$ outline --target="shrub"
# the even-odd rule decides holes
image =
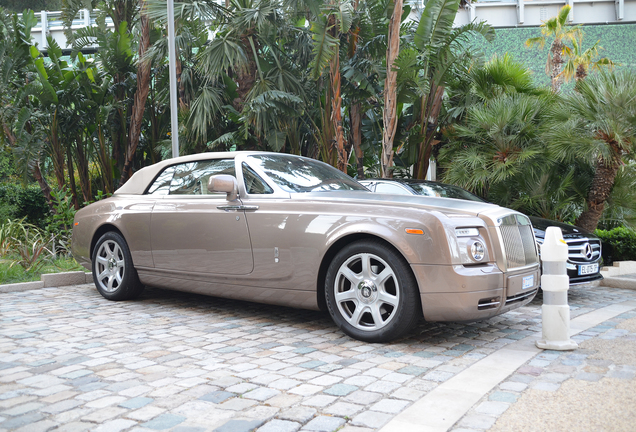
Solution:
[[[618,227],[611,230],[604,230],[596,229],[595,234],[602,240],[603,246],[602,254],[605,265],[611,265],[615,261],[636,260],[636,231],[623,227]]]
[[[39,187],[37,186],[31,186],[23,187],[18,184],[6,183],[0,185],[0,221],[12,220],[26,218],[26,222],[30,223],[42,228],[46,225],[46,219],[49,215],[50,211]]]

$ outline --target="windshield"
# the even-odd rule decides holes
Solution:
[[[452,198],[482,202],[486,202],[485,200],[459,187],[440,183],[426,183],[414,182],[408,184],[417,194],[425,196],[436,197]]]
[[[249,157],[251,164],[259,166],[269,178],[286,192],[295,193],[340,190],[357,190],[368,191],[362,186],[345,174],[326,164],[310,158],[282,155],[253,155]]]

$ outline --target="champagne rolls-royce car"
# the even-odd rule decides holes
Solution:
[[[166,160],[137,171],[112,197],[91,204],[77,212],[74,223],[72,246],[73,256],[92,272],[97,291],[108,300],[134,299],[147,286],[285,306],[328,311],[339,328],[351,337],[370,342],[385,342],[404,336],[422,317],[429,321],[471,321],[489,318],[530,302],[539,288],[539,258],[531,223],[525,215],[490,203],[406,195],[381,195],[373,193],[336,168],[307,157],[265,152],[222,152],[197,154]]]
[[[536,217],[529,216],[535,237],[539,246],[544,242],[546,227],[555,226],[561,229],[564,240],[568,246],[568,259],[566,267],[570,282],[570,286],[580,286],[593,287],[598,286],[603,278],[601,272],[601,258],[602,246],[600,238],[591,233],[587,233],[581,228],[560,222]],[[451,198],[487,202],[483,199],[457,186],[432,181],[409,179],[368,179],[359,182],[374,192],[403,195],[414,195]]]

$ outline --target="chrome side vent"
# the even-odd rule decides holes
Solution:
[[[502,238],[505,251],[508,269],[516,268],[534,264],[538,262],[535,241],[531,225],[529,219],[523,215],[513,214],[497,220],[500,224],[499,228]]]
[[[484,310],[498,308],[501,302],[500,301],[500,297],[490,297],[488,298],[480,299],[478,303],[478,310]]]

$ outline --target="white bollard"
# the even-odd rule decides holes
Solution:
[[[570,324],[570,309],[568,303],[569,276],[567,276],[566,263],[568,256],[568,247],[563,238],[559,227],[548,227],[545,234],[545,238],[541,248],[542,271],[541,282],[541,287],[543,291],[542,320],[542,339],[536,342],[536,346],[541,349],[564,350],[572,350],[577,348],[578,344],[569,338]]]

